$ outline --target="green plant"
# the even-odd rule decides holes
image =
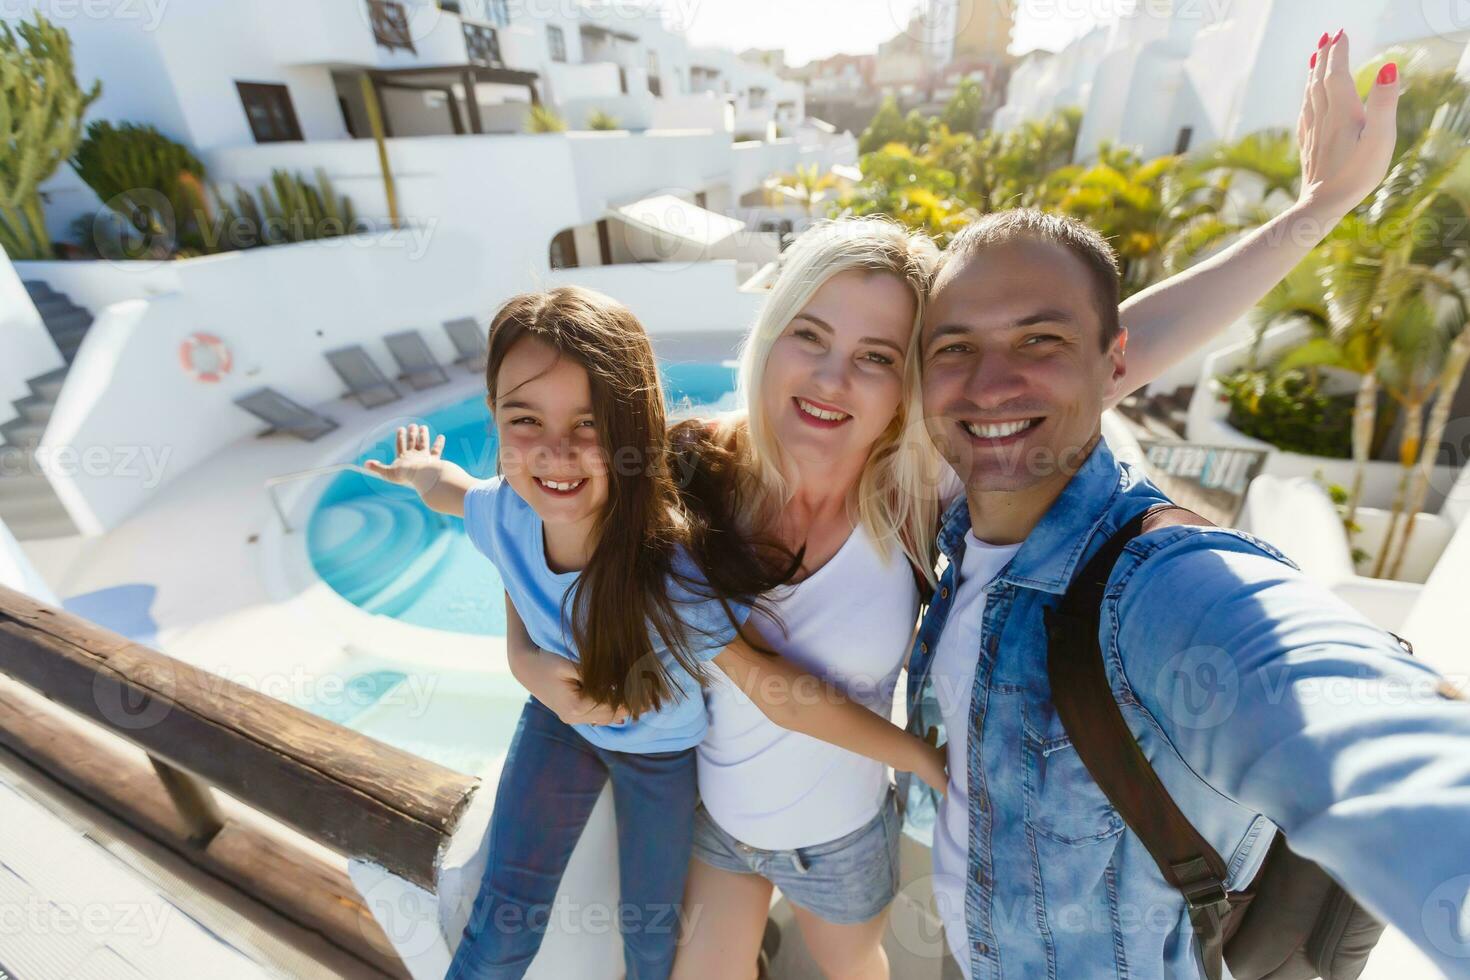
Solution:
[[[216,188],[215,196],[221,199],[220,220],[212,229],[207,244],[210,251],[219,251],[313,240],[351,234],[360,228],[349,197],[337,195],[324,169],[317,168],[317,185],[284,170],[273,170],[270,184],[257,190],[258,200],[243,188],[236,187],[232,207]]]
[[[1320,469],[1313,473],[1313,480],[1324,489],[1343,523],[1345,534],[1350,543],[1362,528],[1349,517],[1347,512],[1351,497],[1350,491],[1340,484],[1328,482]],[[1355,546],[1350,549],[1351,560],[1355,566],[1363,564],[1371,558],[1370,554],[1363,549]]]
[[[954,93],[938,119],[952,132],[977,134],[984,116],[985,100],[984,89],[976,79],[966,78],[960,81]]]
[[[172,247],[201,247],[200,227],[207,214],[201,186],[205,168],[189,150],[151,126],[126,123],[115,127],[107,121],[92,122],[71,161],[74,170],[108,207],[128,221],[148,240],[167,242]]]
[[[564,132],[567,127],[565,121],[553,110],[543,104],[539,103],[532,106],[527,119],[527,131],[531,133],[545,133]]]
[[[75,150],[81,138],[81,122],[88,106],[101,94],[100,81],[84,92],[76,80],[69,34],[37,12],[35,23],[20,22],[14,30],[7,23],[0,23],[0,159],[0,244],[12,259],[50,259],[53,253],[42,212],[39,188]]]
[[[1349,437],[1352,404],[1351,396],[1330,396],[1322,393],[1306,371],[1293,369],[1274,372],[1244,368],[1217,379],[1230,405],[1228,422],[1241,433],[1269,443],[1284,451],[1334,458],[1348,458],[1352,452]]]
[[[589,130],[600,131],[614,131],[620,129],[620,122],[617,118],[602,110],[594,110],[587,115],[586,125]]]

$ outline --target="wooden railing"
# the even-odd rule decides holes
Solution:
[[[289,835],[260,835],[261,814],[344,856],[371,861],[432,892],[439,858],[479,782],[133,642],[94,624],[0,585],[0,673],[73,714],[69,716],[12,685],[0,684],[0,746],[153,838],[393,976],[403,969],[340,869],[289,843]],[[254,813],[220,806],[210,786]],[[129,752],[105,732],[119,737],[144,753]]]

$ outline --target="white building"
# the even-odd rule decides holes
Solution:
[[[1309,58],[1322,32],[1348,31],[1355,65],[1400,43],[1422,49],[1431,67],[1453,68],[1470,34],[1470,21],[1452,18],[1449,4],[1408,4],[1386,0],[1353,0],[1326,7],[1284,0],[1240,0],[1234,3],[1141,4],[1131,13],[1079,37],[1054,55],[1025,58],[1010,80],[1006,103],[996,116],[996,128],[1010,128],[1069,105],[1084,109],[1078,156],[1086,160],[1103,140],[1137,147],[1148,157],[1241,137],[1264,128],[1294,126]]]
[[[220,391],[272,382],[318,404],[341,393],[319,352],[357,340],[376,344],[392,329],[466,315],[485,317],[510,294],[563,281],[583,282],[627,302],[652,330],[676,333],[744,330],[763,293],[744,284],[779,253],[779,235],[768,231],[765,184],[774,176],[813,164],[822,172],[857,159],[854,139],[805,116],[802,87],[728,51],[692,48],[651,8],[624,3],[511,6],[487,0],[432,4],[426,0],[266,0],[230,5],[180,0],[159,9],[159,18],[67,18],[80,81],[102,80],[103,94],[86,119],[149,123],[196,152],[214,186],[255,189],[280,168],[311,178],[322,171],[375,233],[158,263],[88,261],[22,262],[0,279],[7,344],[0,366],[0,449],[24,453],[23,465],[0,469],[0,513],[20,539],[78,531],[95,535],[114,525],[158,487],[37,462],[36,449],[139,444],[138,432],[162,417],[161,440],[176,454],[163,479],[173,479],[209,452],[220,432],[246,433],[253,424]],[[43,186],[50,234],[64,242],[103,205],[67,166]],[[210,391],[177,372],[178,344],[198,330],[220,337],[235,355],[235,374]],[[54,290],[96,318],[74,352],[49,332],[37,310],[66,305]],[[391,228],[388,185],[367,127],[364,79],[381,100],[399,227]],[[525,118],[536,100],[552,106],[572,127],[568,132],[526,134]],[[576,130],[595,109],[619,119],[619,131]],[[428,341],[450,360],[449,340],[438,330]],[[198,424],[210,418],[224,427],[207,436]]]

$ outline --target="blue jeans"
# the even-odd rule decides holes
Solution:
[[[490,825],[488,862],[473,909],[446,978],[522,978],[540,947],[559,885],[571,855],[607,779],[612,781],[618,838],[620,898],[615,917],[623,938],[627,980],[657,980],[670,975],[679,933],[680,907],[690,856],[696,795],[695,750],[644,754],[623,753],[593,746],[533,697],[524,708],[503,769]]]

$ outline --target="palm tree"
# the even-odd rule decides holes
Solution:
[[[803,207],[805,213],[808,218],[812,217],[814,203],[822,192],[836,185],[837,181],[831,173],[823,173],[815,163],[797,166],[792,173],[779,175],[768,182],[767,189],[774,195],[784,191],[787,196],[794,197]]]

